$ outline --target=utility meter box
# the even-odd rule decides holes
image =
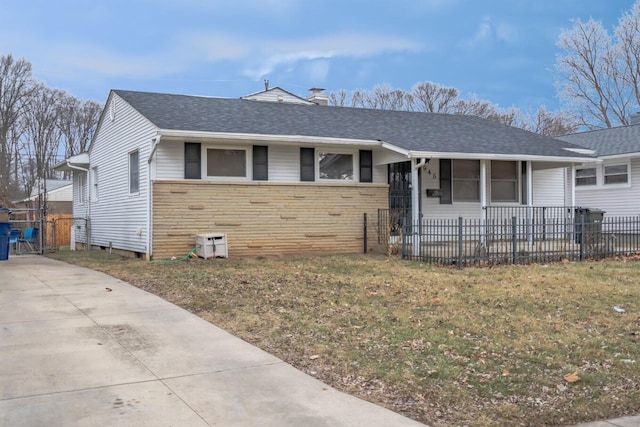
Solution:
[[[224,233],[205,233],[205,234],[196,234],[196,255],[204,259],[215,258],[228,258],[228,254],[227,235]]]

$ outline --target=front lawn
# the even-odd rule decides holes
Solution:
[[[322,256],[318,257],[196,260],[150,263],[101,252],[60,252],[49,256],[102,271],[138,286],[184,308],[271,353],[336,388],[387,407],[430,425],[565,425],[640,413],[640,262],[630,260],[454,270],[378,256]]]

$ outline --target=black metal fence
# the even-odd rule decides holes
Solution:
[[[381,210],[378,217],[379,241],[384,242],[390,247],[396,246],[403,258],[444,265],[455,265],[459,268],[475,265],[518,264],[596,259],[633,254],[640,251],[640,217],[605,217],[603,212],[572,207],[552,208],[530,208],[524,207],[509,211],[502,209],[487,209],[485,219],[465,219],[461,217],[451,220],[425,219],[408,225],[400,219],[400,226],[396,226],[396,219],[389,211]]]

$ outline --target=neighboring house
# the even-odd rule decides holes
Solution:
[[[631,125],[579,133],[563,136],[559,139],[593,150],[595,154],[603,162],[596,164],[590,163],[581,165],[579,164],[568,170],[569,185],[575,185],[575,206],[604,210],[607,216],[615,217],[634,216],[640,215],[640,151],[640,124]]]
[[[328,98],[323,93],[323,89],[317,88],[311,89],[313,95],[308,99],[303,98],[289,92],[279,87],[269,88],[267,82],[265,90],[241,97],[241,99],[261,101],[265,101],[309,105],[315,104],[324,105],[328,105]]]
[[[14,201],[15,208],[20,209],[39,209],[46,201],[47,214],[71,214],[73,211],[73,186],[71,180],[47,180],[44,184],[46,190],[37,186],[33,189],[29,197],[18,201]]]
[[[323,106],[326,96],[320,89],[313,89],[309,103],[284,101],[284,91],[276,88],[241,99],[233,99],[114,90],[110,93],[88,152],[65,160],[55,167],[74,171],[74,216],[89,218],[90,230],[76,230],[76,241],[89,240],[90,245],[131,251],[149,257],[164,258],[183,255],[193,248],[197,233],[220,232],[227,234],[229,256],[239,256],[325,252],[361,252],[363,248],[363,214],[376,219],[379,209],[400,209],[410,218],[482,218],[484,206],[564,206],[567,195],[556,183],[565,179],[564,168],[596,160],[575,145],[472,116]],[[267,99],[279,92],[284,102],[261,102]]]

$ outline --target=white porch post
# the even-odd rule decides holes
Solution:
[[[571,175],[568,179],[570,180],[570,191],[571,203],[571,207],[575,207],[576,205],[576,199],[575,186],[576,178],[575,180],[576,172],[576,167],[574,163],[570,171]]]
[[[527,194],[527,207],[528,205],[527,214],[527,219],[529,231],[528,234],[528,241],[529,245],[533,245],[534,241],[533,240],[533,209],[534,204],[533,199],[533,177],[532,164],[531,160],[526,162]]]
[[[419,159],[412,159],[411,178],[411,206],[412,210],[411,221],[411,229],[413,234],[412,239],[412,252],[413,256],[419,256],[420,254],[420,222],[420,211],[419,207],[420,199],[419,188],[420,190],[419,179],[419,168],[425,163],[421,163]]]
[[[487,160],[480,160],[480,194],[481,216],[481,231],[480,229],[482,243],[486,245],[488,243],[486,234],[487,230],[487,210],[485,209],[488,205],[488,191],[487,187],[488,183],[487,174]]]

